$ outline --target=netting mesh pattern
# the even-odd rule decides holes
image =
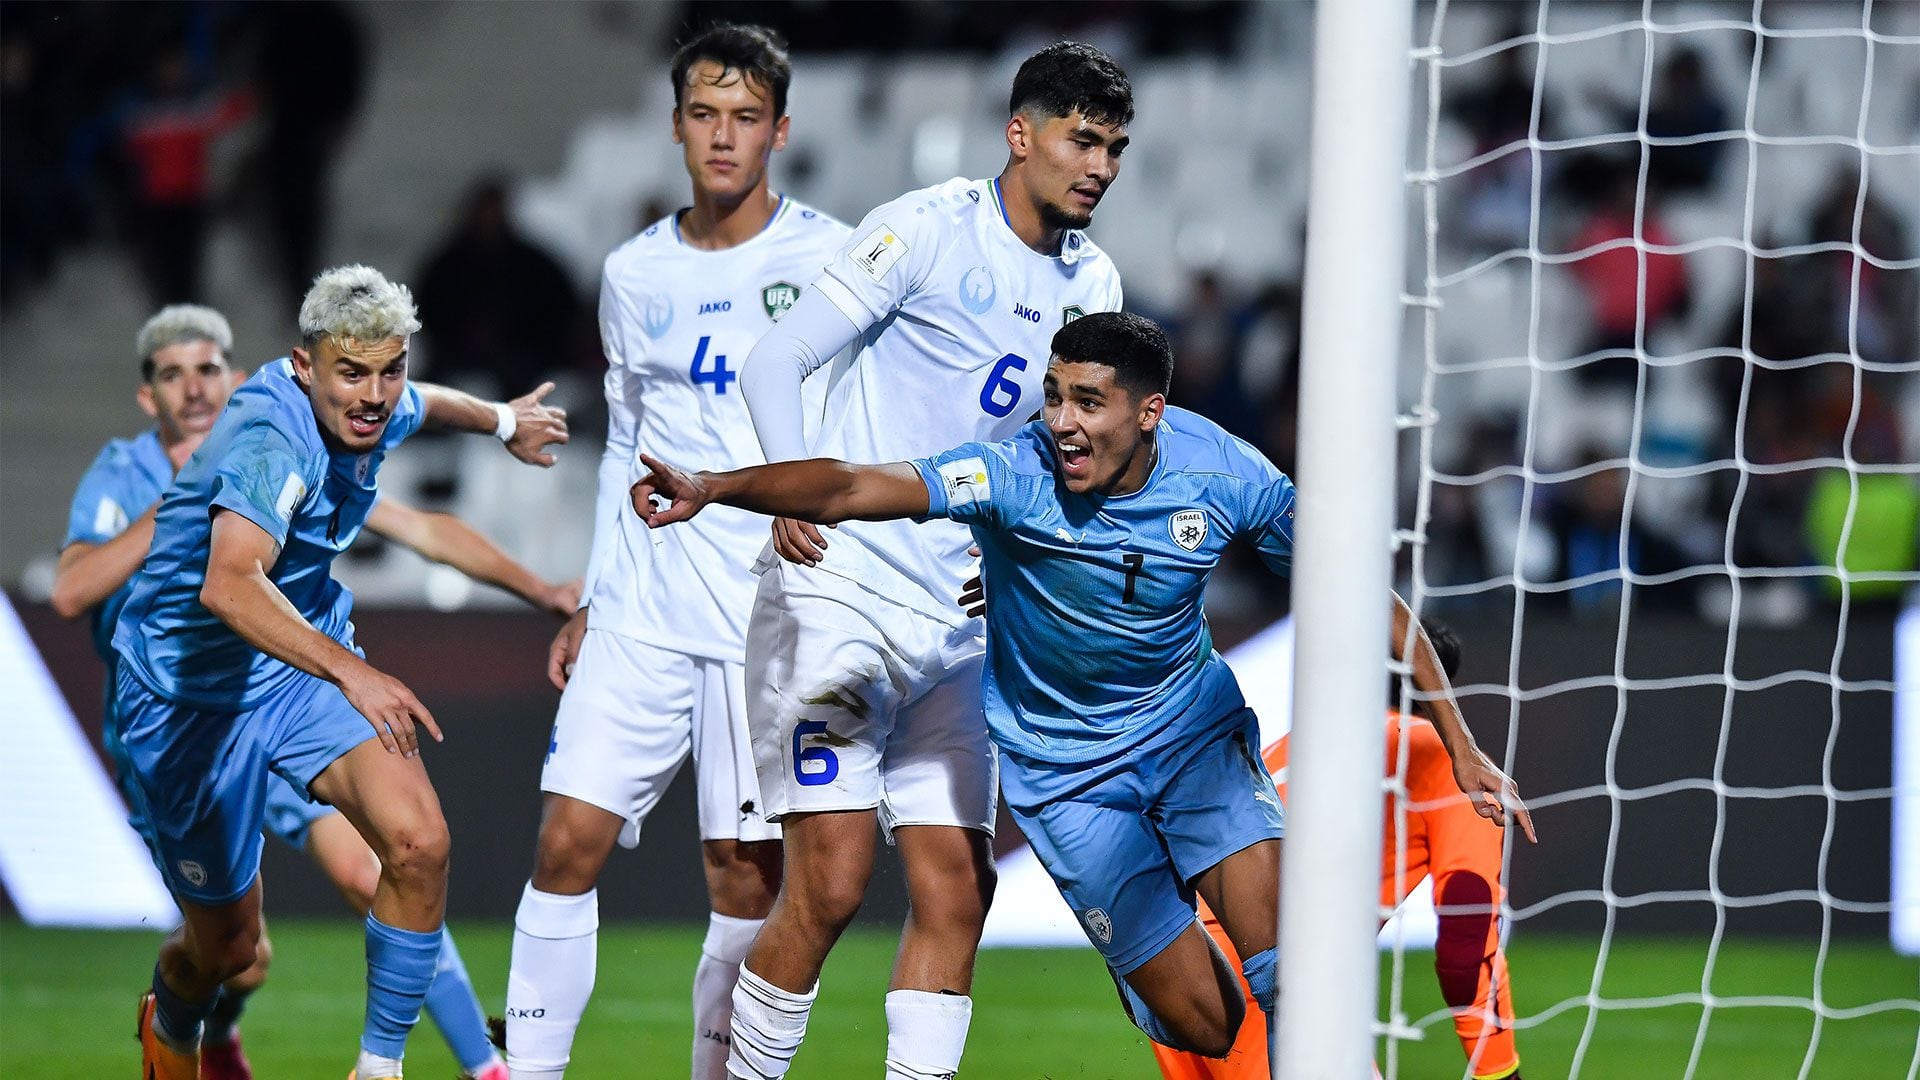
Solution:
[[[1593,934],[1598,949],[1588,991],[1517,1016],[1520,1033],[1570,1013],[1585,1016],[1570,1072],[1588,1068],[1609,1014],[1679,1005],[1700,1006],[1683,1075],[1696,1074],[1717,1013],[1759,1007],[1806,1010],[1814,1021],[1799,1076],[1811,1075],[1826,1022],[1885,1012],[1920,1014],[1920,999],[1851,1000],[1823,977],[1835,933],[1886,932],[1891,661],[1884,616],[1920,578],[1920,5],[1904,3],[1731,4],[1441,3],[1422,8],[1411,60],[1415,98],[1408,184],[1412,259],[1403,397],[1402,585],[1417,611],[1506,627],[1506,639],[1469,642],[1480,660],[1458,693],[1481,730],[1504,711],[1504,758],[1550,839],[1510,861],[1505,933],[1540,925]],[[1758,931],[1817,943],[1810,979],[1768,994],[1715,993],[1724,941]],[[1608,982],[1615,942],[1642,930],[1686,934],[1701,956],[1699,979],[1647,994]],[[1388,1075],[1394,1074],[1397,1033],[1449,1038],[1448,1014],[1405,1015],[1406,958],[1396,949],[1393,983],[1382,993]],[[1920,1052],[1886,1073],[1914,1075]]]

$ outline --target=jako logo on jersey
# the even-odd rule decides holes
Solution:
[[[674,313],[671,299],[664,295],[657,295],[650,298],[642,317],[642,325],[647,334],[656,340],[664,336],[672,324]]]
[[[861,269],[874,281],[879,282],[891,267],[908,251],[907,246],[890,227],[883,224],[851,249],[850,257],[854,264]]]
[[[1062,326],[1085,316],[1086,313],[1082,307],[1077,305],[1066,306],[1062,310]]]
[[[698,314],[703,315],[709,314],[731,312],[731,300],[722,301],[705,302],[700,305]]]
[[[997,295],[997,287],[990,269],[985,266],[977,266],[967,271],[961,279],[959,291],[962,305],[970,312],[977,315],[984,314],[990,310]]]
[[[1168,525],[1170,536],[1180,547],[1189,552],[1195,551],[1205,539],[1208,531],[1207,519],[1203,511],[1190,509],[1174,513],[1169,519]]]
[[[176,868],[183,879],[189,884],[197,888],[205,885],[208,879],[208,875],[202,864],[192,860],[181,860],[176,863]]]
[[[1039,323],[1042,317],[1038,310],[1016,302],[1013,311],[1016,316],[1032,323]]]
[[[1112,940],[1113,927],[1111,919],[1103,909],[1095,908],[1086,912],[1084,919],[1089,930],[1103,944],[1110,944]]]
[[[779,281],[763,288],[762,293],[763,307],[770,320],[778,322],[797,300],[801,290],[789,282]]]

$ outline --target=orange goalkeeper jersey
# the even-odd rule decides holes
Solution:
[[[1387,798],[1381,869],[1381,904],[1395,907],[1425,878],[1431,875],[1440,928],[1434,965],[1444,999],[1453,1009],[1456,1030],[1476,1080],[1497,1080],[1514,1074],[1519,1066],[1506,961],[1499,947],[1498,911],[1505,894],[1500,879],[1503,831],[1478,815],[1454,782],[1451,760],[1430,721],[1388,713],[1386,772],[1397,771],[1400,738],[1408,739],[1404,857],[1401,848],[1397,799]],[[1210,1059],[1151,1044],[1165,1080],[1265,1080],[1269,1075],[1267,1018],[1249,994],[1247,1016],[1232,1051],[1226,1059]],[[1266,748],[1263,756],[1285,798],[1288,740],[1284,736]],[[1240,961],[1222,927],[1201,902],[1203,924],[1236,968]]]

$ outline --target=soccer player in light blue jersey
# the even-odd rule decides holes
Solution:
[[[146,1078],[196,1080],[203,1023],[217,1005],[219,985],[255,964],[262,929],[259,861],[269,773],[276,774],[302,796],[337,808],[376,852],[382,866],[366,923],[367,1012],[355,1074],[362,1080],[399,1078],[404,1044],[442,958],[448,831],[418,752],[416,724],[441,737],[432,715],[402,683],[368,665],[352,641],[351,596],[330,575],[331,561],[351,544],[374,507],[378,469],[386,453],[424,424],[496,435],[524,462],[552,464],[546,446],[566,441],[565,415],[540,403],[547,387],[506,405],[407,380],[407,344],[418,323],[410,293],[364,266],[322,273],[300,307],[301,345],[236,389],[199,449],[183,464],[154,514],[150,548],[115,623],[114,753],[137,820],[186,921],[163,945],[139,1024]]]
[[[1173,357],[1160,328],[1136,315],[1098,312],[1069,323],[1052,339],[1042,418],[1005,443],[968,443],[928,458],[878,466],[819,459],[692,476],[649,458],[632,491],[634,507],[654,527],[685,519],[712,501],[825,524],[847,519],[944,518],[970,525],[982,555],[989,641],[983,698],[1008,806],[1114,975],[1130,1018],[1161,1044],[1218,1058],[1229,1051],[1246,1009],[1235,974],[1194,917],[1195,892],[1217,913],[1244,962],[1241,969],[1263,1009],[1273,1008],[1281,807],[1259,753],[1257,724],[1224,660],[1214,650],[1202,608],[1205,583],[1229,542],[1244,538],[1276,574],[1290,571],[1295,496],[1293,483],[1254,449],[1201,416],[1165,404]],[[1434,711],[1461,787],[1477,798],[1480,814],[1504,825],[1509,809],[1531,836],[1531,823],[1511,781],[1479,750],[1450,700],[1444,673],[1423,633],[1410,656],[1416,686],[1441,696]],[[1394,597],[1394,648],[1405,640],[1409,613]],[[825,730],[795,744],[799,758],[835,737]]]
[[[111,671],[117,660],[111,642],[118,616],[151,543],[156,506],[177,471],[203,443],[231,395],[239,373],[227,363],[233,340],[227,319],[216,310],[199,305],[171,305],[144,323],[134,341],[143,376],[135,399],[156,426],[134,438],[110,440],[83,477],[73,499],[51,598],[55,611],[70,620],[90,616],[96,649]],[[452,514],[426,513],[383,495],[368,514],[366,529],[479,580],[504,588],[537,607],[568,617],[578,605],[580,585],[547,583]],[[379,860],[351,824],[334,807],[309,801],[276,773],[267,777],[265,824],[268,833],[311,856],[339,891],[363,916],[370,906],[380,872]],[[449,932],[444,942],[440,968],[424,1002],[467,1078],[502,1080],[506,1070],[489,1039],[483,1012]],[[242,1048],[237,1023],[248,997],[265,980],[272,948],[263,932],[255,965],[224,983],[216,1010],[206,1021],[201,1046],[200,1080],[248,1080],[253,1074]],[[117,737],[109,708],[104,733],[110,745]]]

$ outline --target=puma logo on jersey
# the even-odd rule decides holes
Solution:
[[[703,315],[729,312],[731,308],[731,300],[703,302],[698,309],[698,314]]]
[[[1038,310],[1016,302],[1013,309],[1014,313],[1017,317],[1036,324],[1041,321],[1041,315]]]
[[[1083,537],[1076,537],[1063,528],[1056,528],[1055,533],[1055,538],[1064,542],[1076,545],[1081,543]]]

